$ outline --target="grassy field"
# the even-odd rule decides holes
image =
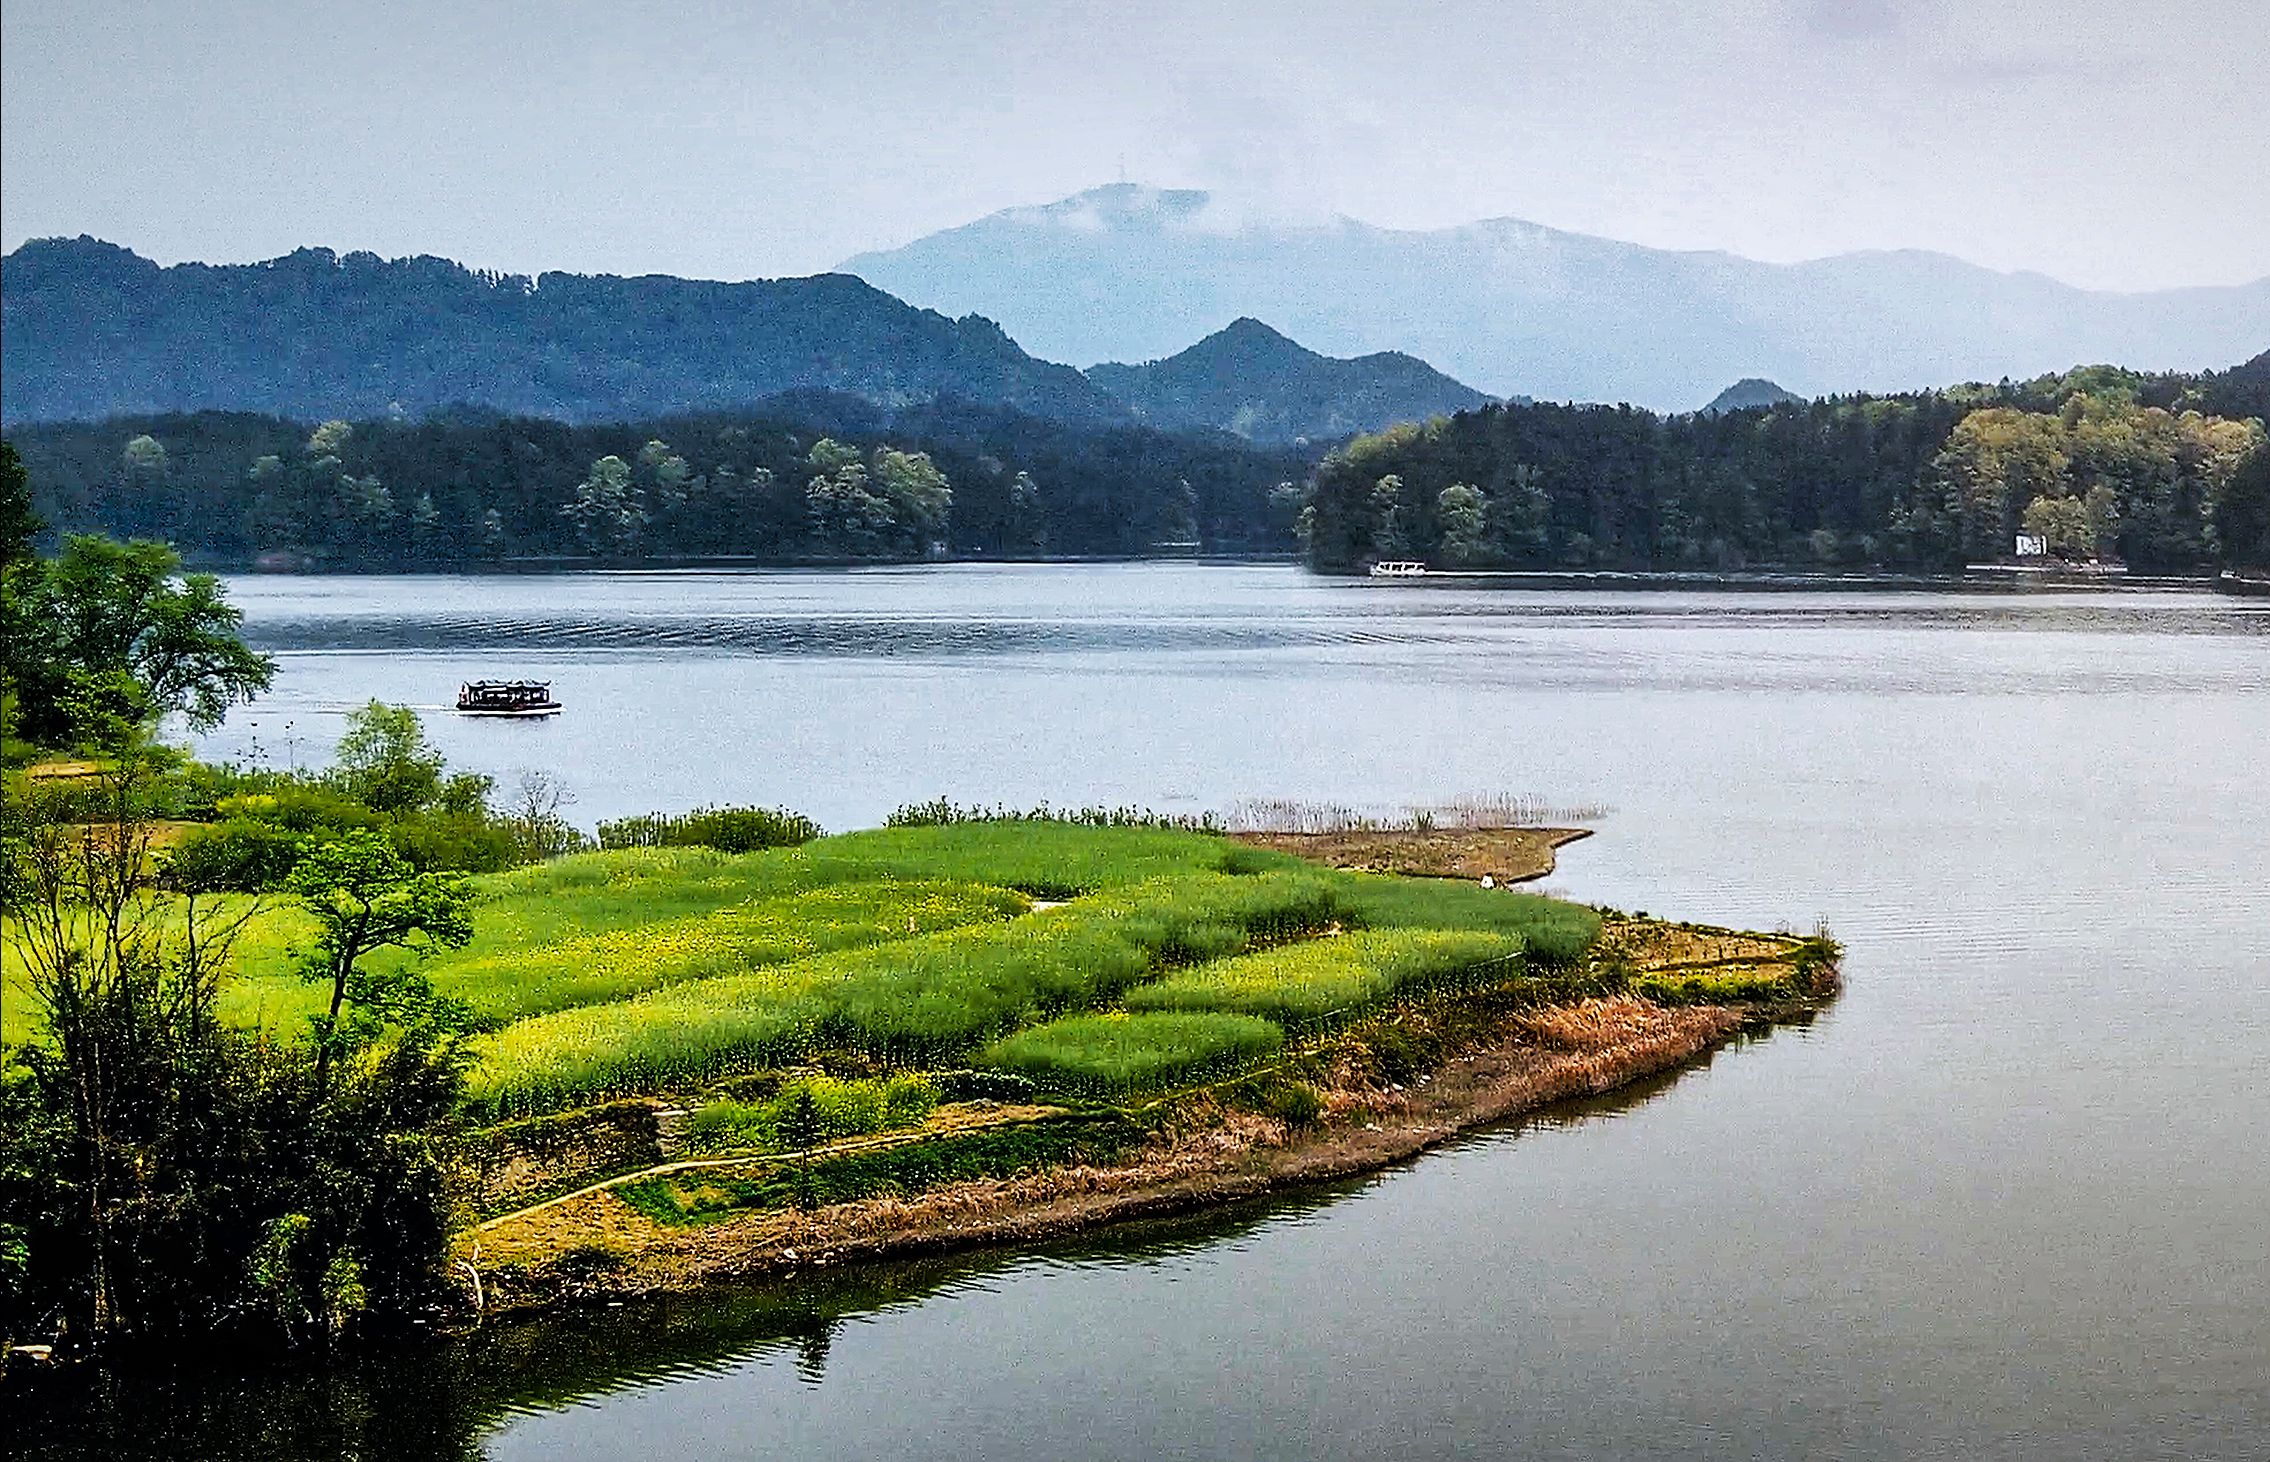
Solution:
[[[1144,1013],[1111,1012],[1067,1017],[1015,1033],[986,1050],[982,1059],[988,1064],[1025,1075],[1044,1086],[1084,1095],[1110,1097],[1226,1071],[1254,1058],[1274,1053],[1285,1041],[1280,1026],[1252,1015],[1208,1012],[1159,1011]]]
[[[803,1063],[835,1053],[893,1071],[986,1062],[1069,1092],[1121,1092],[1250,1059],[1282,1042],[1284,1024],[1391,999],[1401,990],[1516,951],[1547,967],[1576,957],[1600,929],[1593,911],[1539,897],[1444,881],[1339,873],[1206,833],[1037,822],[981,822],[863,831],[739,857],[684,847],[587,853],[481,880],[473,944],[430,962],[436,986],[467,1001],[485,1026],[469,1094],[479,1114],[545,1112],[622,1094],[694,1090],[725,1076]],[[279,900],[248,925],[222,999],[229,1020],[297,1032],[317,997],[292,971],[309,924]],[[0,928],[0,1011],[8,1040],[34,1034],[13,933]]]
[[[1336,937],[1298,943],[1183,970],[1130,991],[1125,1002],[1130,1011],[1226,1012],[1262,1017],[1285,1026],[1365,1008],[1450,975],[1523,952],[1520,937],[1487,931],[1392,928],[1365,930]]]

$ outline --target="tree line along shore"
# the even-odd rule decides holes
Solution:
[[[2028,380],[1669,415],[1619,406],[1510,402],[1340,441],[1263,446],[1233,436],[1061,420],[948,400],[887,409],[851,396],[802,393],[727,411],[597,426],[456,409],[417,418],[313,423],[221,412],[14,425],[11,436],[33,469],[37,510],[59,528],[165,538],[199,562],[324,570],[470,569],[516,562],[623,564],[710,556],[782,563],[1220,552],[1301,554],[1325,571],[1412,558],[1443,567],[1659,571],[1869,567],[1938,574],[2009,556],[2022,533],[2050,557],[2185,575],[2270,562],[2270,354],[2222,372],[2152,374],[2098,365]]]

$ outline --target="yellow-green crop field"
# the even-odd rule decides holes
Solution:
[[[1283,1043],[1285,1026],[1344,1015],[1495,960],[1492,973],[1520,974],[1510,955],[1558,966],[1579,955],[1599,930],[1593,911],[1540,897],[1438,881],[1341,874],[1203,833],[1009,821],[863,831],[739,857],[698,849],[642,849],[577,855],[481,880],[473,943],[430,959],[436,988],[469,1004],[483,1028],[467,1097],[477,1113],[516,1116],[628,1094],[694,1090],[723,1078],[851,1051],[892,1070],[990,1064],[1067,1092],[1123,1092],[1254,1059]],[[311,926],[280,898],[262,907],[247,925],[222,996],[227,1019],[289,1033],[302,1028],[316,995],[293,971]],[[37,1038],[15,929],[0,929],[0,1033],[12,1041]]]

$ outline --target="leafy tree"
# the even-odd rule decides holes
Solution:
[[[633,481],[631,467],[619,456],[610,454],[593,461],[590,471],[561,512],[574,526],[577,537],[586,552],[598,556],[633,552],[648,518],[641,493]]]
[[[1374,551],[1382,558],[1403,558],[1411,552],[1411,543],[1406,530],[1406,516],[1403,500],[1403,478],[1390,472],[1380,477],[1374,485],[1371,494],[1371,511],[1375,526],[1371,535]]]
[[[780,1105],[777,1121],[777,1132],[782,1143],[798,1154],[798,1205],[808,1210],[815,1206],[815,1195],[810,1174],[810,1153],[826,1135],[823,1117],[809,1081],[796,1081]]]
[[[334,1059],[365,1047],[388,1024],[420,1031],[447,1030],[462,1023],[462,1015],[440,999],[414,963],[376,970],[363,967],[365,957],[388,947],[416,951],[462,947],[471,939],[471,886],[460,876],[417,872],[381,833],[357,829],[306,850],[292,873],[289,890],[317,923],[317,938],[301,969],[305,979],[330,986],[326,1013],[313,1019],[317,1053],[313,1086],[318,1101],[325,1095]]]
[[[444,756],[427,741],[420,718],[411,707],[389,705],[373,700],[350,714],[336,754],[332,775],[344,792],[373,809],[390,813],[412,811],[431,805],[441,797]]]
[[[1441,528],[1443,556],[1453,564],[1466,564],[1474,561],[1482,555],[1487,515],[1487,502],[1483,494],[1470,484],[1455,483],[1442,490],[1437,499],[1437,520]]]
[[[953,497],[947,479],[927,454],[884,447],[874,453],[873,477],[889,507],[893,522],[904,545],[917,550],[944,530]]]
[[[153,435],[141,434],[129,440],[122,450],[122,463],[129,476],[148,482],[164,479],[169,466],[169,456],[164,446]]]
[[[105,722],[89,708],[100,706],[136,722],[178,712],[199,729],[216,725],[230,704],[248,701],[272,681],[273,661],[246,648],[236,631],[243,615],[223,597],[218,579],[208,574],[181,574],[179,557],[165,544],[73,534],[67,537],[60,557],[30,573],[21,567],[7,578],[0,622],[8,637],[6,675],[19,700],[20,733],[43,744],[71,744],[95,735]]]
[[[1014,543],[1017,548],[1029,548],[1034,552],[1046,554],[1048,545],[1048,529],[1045,515],[1042,510],[1042,495],[1040,487],[1029,472],[1019,469],[1014,475],[1007,494],[1008,520],[1013,527],[1007,531],[1024,541]]]
[[[807,508],[816,545],[826,552],[855,555],[873,554],[885,544],[893,518],[890,500],[871,488],[868,470],[857,449],[824,437],[813,444],[806,461],[813,471],[806,488]]]
[[[2027,534],[2043,538],[2051,555],[2066,559],[2080,559],[2093,556],[2096,544],[2089,513],[2082,503],[2072,498],[2036,497],[2027,507],[2023,516],[2023,526]]]
[[[2223,562],[2236,567],[2270,567],[2270,450],[2256,450],[2231,474],[2211,500],[2212,528]]]
[[[321,1050],[235,1031],[219,1019],[215,994],[235,936],[258,905],[205,901],[156,879],[152,812],[172,759],[144,737],[127,744],[96,779],[99,818],[88,822],[83,793],[30,808],[32,830],[15,851],[24,876],[9,905],[44,1040],[17,1051],[0,1084],[0,1335],[51,1334],[82,1347],[120,1337],[167,1338],[245,1326],[291,1341],[334,1337],[365,1313],[398,1314],[432,1299],[442,1284],[449,1205],[438,1140],[462,1081],[451,1040],[426,1018],[324,1082]]]

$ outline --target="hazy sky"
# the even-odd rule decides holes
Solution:
[[[2270,274],[2270,37],[2266,0],[1408,0],[1206,0],[671,4],[419,0],[293,5],[187,0],[6,0],[0,23],[0,229],[9,248],[31,235],[94,233],[161,259],[253,260],[305,244],[451,256],[481,266],[747,277],[807,272],[1014,204],[1041,202],[1114,178],[1216,188],[1268,209],[1424,227],[1502,215],[1672,248],[1720,248],[1779,261],[1868,247],[1919,246],[2107,288],[2238,282]]]

